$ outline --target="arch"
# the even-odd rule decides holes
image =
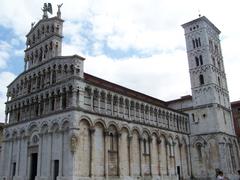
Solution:
[[[140,134],[140,130],[136,127],[135,126],[132,130],[132,139],[131,141],[132,145],[133,149],[132,147],[132,152],[135,152],[132,155],[132,162],[133,166],[132,173],[133,171],[133,176],[140,176],[141,166],[140,161],[141,163],[140,158],[140,146],[139,142]]]
[[[45,121],[41,124],[40,131],[42,133],[47,133],[49,130],[49,126],[47,122]]]
[[[66,129],[67,131],[70,127],[70,123],[68,119],[63,119],[61,125],[61,129],[65,131]]]
[[[93,124],[90,118],[91,117],[89,117],[85,115],[81,116],[79,121],[78,124],[79,125],[81,121],[85,120],[86,121],[88,122],[89,126],[93,126]]]
[[[120,154],[124,154],[124,156],[120,156],[120,162],[122,162],[122,170],[121,170],[123,174],[128,175],[130,174],[130,147],[129,149],[130,143],[129,138],[130,133],[129,129],[127,125],[123,125],[121,128],[121,134],[120,143],[119,152]]]
[[[142,136],[145,134],[147,134],[148,137],[150,137],[151,133],[149,129],[145,128],[143,128],[142,132]]]
[[[112,126],[113,127],[117,129],[115,130],[118,132],[120,132],[120,128],[118,124],[116,122],[112,121],[110,121],[107,125],[107,129],[110,130]]]
[[[28,129],[27,127],[28,131],[30,134],[35,131],[39,131],[38,126],[36,122],[31,122],[28,127]]]
[[[84,118],[79,121],[79,135],[78,133],[79,141],[79,145],[77,146],[76,153],[78,154],[77,159],[78,164],[77,167],[77,176],[88,177],[89,177],[90,169],[90,154],[91,148],[90,150],[91,142],[91,135],[89,130],[90,130],[91,125],[91,121],[87,120],[89,119]]]
[[[106,138],[105,134],[106,126],[103,120],[99,119],[94,122],[95,133],[94,131],[94,145],[95,149],[93,153],[94,153],[95,161],[95,167],[97,167],[95,171],[96,174],[94,175],[102,177],[104,176],[104,156],[105,152],[104,151],[106,146],[105,145],[105,138]]]
[[[138,127],[134,126],[133,128],[132,126],[131,133],[132,135],[135,130],[140,136],[141,132],[141,131]]]
[[[52,132],[58,132],[60,130],[60,126],[58,122],[57,123],[56,121],[52,123],[51,128],[50,128]]]
[[[102,125],[104,129],[108,129],[107,128],[105,121],[102,119],[96,119],[94,122],[94,126],[93,124],[94,128],[97,124],[101,124]]]
[[[128,133],[129,135],[131,131],[129,126],[127,124],[123,124],[121,128],[120,129],[121,133],[125,128]]]

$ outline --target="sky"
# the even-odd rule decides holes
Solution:
[[[70,55],[77,54],[86,58],[83,71],[101,78],[160,99],[165,101],[172,100],[191,93],[188,65],[185,43],[184,32],[181,25],[187,22],[197,18],[200,14],[205,16],[221,30],[220,38],[230,98],[231,101],[240,100],[240,85],[239,81],[240,73],[240,48],[239,44],[240,40],[240,25],[239,21],[240,13],[239,9],[240,1],[238,0],[223,1],[215,0],[202,0],[200,1],[190,0],[83,0],[48,0],[53,6],[53,16],[56,16],[57,4],[63,3],[61,10],[63,19],[65,20],[63,30],[64,37],[63,42],[62,55]],[[42,17],[42,13],[41,9],[45,0],[0,0],[0,121],[4,121],[4,113],[6,98],[6,86],[17,76],[24,70],[24,63],[25,35],[29,32],[32,22],[38,22]]]

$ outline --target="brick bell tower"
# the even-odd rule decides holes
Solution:
[[[238,147],[233,148],[233,146],[230,147],[228,143],[232,142],[236,140],[233,124],[226,77],[221,49],[220,39],[219,38],[220,30],[204,16],[203,16],[182,25],[183,29],[184,27],[190,76],[192,93],[192,109],[189,114],[191,118],[191,137],[193,157],[192,159],[193,169],[193,176],[201,177],[203,174],[207,177],[211,177],[211,175],[215,173],[215,169],[220,169],[224,171],[224,173],[233,174],[239,164],[238,160],[234,160],[237,156]],[[226,156],[227,153],[230,157]]]

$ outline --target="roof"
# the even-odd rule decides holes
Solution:
[[[184,28],[195,22],[200,21],[204,21],[205,22],[210,26],[219,34],[222,32],[209,20],[204,16],[202,16],[196,19],[186,23],[181,26]]]
[[[231,102],[231,106],[240,106],[240,100],[238,101]]]
[[[147,95],[133,90],[119,85],[94,76],[87,73],[84,73],[84,78],[85,82],[96,86],[105,89],[115,92],[124,96],[126,96],[146,102],[150,104],[151,104],[168,109],[175,112],[186,115],[185,113],[179,111],[168,107],[168,103],[164,101],[158,99]]]
[[[167,102],[168,104],[177,102],[182,101],[188,100],[192,100],[192,96],[190,95],[184,95],[186,96],[182,96],[178,99],[172,100]]]
[[[148,102],[154,104],[164,106],[162,105],[166,106],[166,102],[155,98],[144,94],[127,88],[114,83],[112,83],[108,81],[101,79],[92,75],[85,73],[84,72],[84,77],[85,81],[89,83],[97,86],[102,88],[110,90],[123,95],[126,96],[132,97],[140,100]]]

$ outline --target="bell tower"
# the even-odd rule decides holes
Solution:
[[[193,120],[191,128],[193,134],[198,134],[218,132],[223,132],[229,134],[234,135],[232,119],[226,77],[223,61],[219,36],[220,30],[204,16],[184,24],[182,26],[185,32],[186,45],[188,58],[190,77],[191,81],[192,95],[193,107],[195,110],[191,115]]]
[[[60,8],[63,5],[58,5],[58,9],[57,16],[52,17],[50,18],[48,17],[48,13],[52,14],[52,7],[50,3],[44,3],[44,7],[42,9],[43,13],[43,17],[35,26],[33,22],[32,25],[30,32],[26,35],[27,41],[26,40],[25,59],[24,57],[25,63],[25,71],[41,64],[55,57],[60,56],[61,56],[62,48],[62,38],[63,38],[62,34],[63,22],[65,22],[61,19],[61,15]]]
[[[221,169],[231,180],[236,178],[235,172],[239,165],[238,156],[238,148],[236,144],[236,138],[234,130],[229,98],[229,94],[221,49],[220,39],[219,38],[220,30],[204,16],[203,16],[182,25],[183,29],[184,27],[190,76],[192,93],[192,101],[190,107],[187,112],[190,118],[190,130],[191,128],[190,140],[191,146],[190,146],[192,166],[192,175],[200,179],[215,179],[215,173],[216,169]],[[230,144],[235,141],[234,145]]]

